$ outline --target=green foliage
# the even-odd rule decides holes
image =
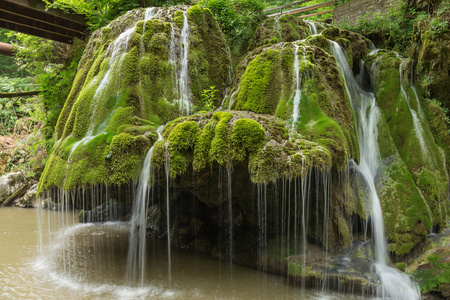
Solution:
[[[214,104],[217,99],[216,93],[219,91],[215,89],[215,86],[212,86],[208,89],[204,89],[202,92],[201,97],[203,105],[205,111],[214,111],[216,108]]]
[[[264,8],[264,3],[258,0],[199,0],[198,4],[210,9],[216,18],[222,30],[227,38],[228,43],[234,56],[240,56],[242,50],[245,49],[248,42],[262,17],[262,11]]]
[[[362,34],[372,40],[381,47],[406,52],[411,43],[413,31],[414,23],[419,20],[422,20],[428,17],[424,12],[418,12],[413,8],[408,8],[405,3],[399,1],[399,4],[391,8],[387,16],[385,15],[375,13],[370,15],[369,14],[358,20],[356,24],[342,23],[338,25],[341,27]]]
[[[16,33],[16,41],[18,50],[16,54],[16,60],[20,68],[26,69],[33,77],[38,89],[43,91],[39,96],[39,100],[45,112],[40,115],[40,121],[44,121],[45,127],[43,132],[46,140],[51,141],[54,133],[54,128],[65,101],[72,87],[72,83],[76,73],[78,65],[84,46],[84,41],[76,40],[73,45],[64,44],[20,33]],[[51,142],[47,146],[48,151],[53,147]]]
[[[0,134],[4,134],[13,133],[15,125],[18,120],[22,118],[28,118],[32,125],[36,124],[39,119],[39,107],[37,107],[36,98],[17,97],[15,98],[0,98]],[[33,82],[33,78],[29,77],[21,78],[10,78],[3,75],[0,79],[0,92],[11,92],[28,91],[36,89],[36,85]]]
[[[12,78],[21,77],[26,77],[30,74],[24,69],[19,67],[16,63],[14,57],[5,56],[0,54],[0,69],[3,76],[7,76]],[[13,43],[16,37],[14,32],[11,32],[5,29],[0,28],[0,41],[4,43]]]

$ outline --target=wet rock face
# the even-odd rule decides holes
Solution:
[[[28,182],[24,175],[20,172],[13,172],[0,177],[0,204],[4,201],[10,196],[22,187]]]

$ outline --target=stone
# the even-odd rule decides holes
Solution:
[[[28,182],[24,175],[20,172],[12,172],[14,173],[9,173],[4,176],[0,177],[0,204],[4,201],[15,192],[18,190]]]
[[[16,200],[15,205],[19,207],[26,208],[36,207],[36,203],[37,197],[36,199],[37,189],[37,183],[36,183],[31,186],[31,187],[26,193],[24,196]]]

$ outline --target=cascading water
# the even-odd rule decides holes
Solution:
[[[317,35],[318,33],[317,27],[315,23],[313,21],[305,20],[304,21],[308,26],[310,30],[311,35]]]
[[[227,169],[227,176],[228,186],[227,190],[228,200],[228,212],[229,224],[228,232],[229,254],[229,259],[230,265],[233,261],[233,217],[232,196],[232,163],[231,160],[228,164]]]
[[[144,283],[146,260],[146,240],[147,218],[148,197],[150,173],[151,171],[151,160],[153,149],[153,145],[146,155],[140,175],[138,185],[135,193],[135,197],[132,208],[132,215],[130,221],[131,226],[128,256],[127,273],[128,278],[132,280],[135,279],[137,274],[142,287]],[[162,126],[158,128],[158,140],[163,140],[159,130],[162,130]]]
[[[296,82],[296,88],[293,103],[293,108],[292,123],[294,127],[300,115],[300,108],[299,108],[301,97],[301,92],[300,88],[301,82],[300,72],[299,61],[298,52],[299,46],[295,44],[295,49],[294,70]]]
[[[172,271],[171,262],[171,244],[170,221],[170,196],[169,192],[170,182],[169,176],[170,172],[170,158],[168,148],[168,144],[166,141],[165,146],[165,162],[164,162],[166,181],[166,224],[167,246],[167,250],[168,270],[168,274],[170,284],[171,282],[171,269]]]
[[[352,163],[352,167],[356,169],[364,179],[370,191],[372,227],[373,228],[375,260],[374,265],[375,269],[380,281],[381,285],[378,291],[379,296],[405,300],[420,299],[420,295],[417,285],[411,282],[408,276],[388,266],[387,250],[382,211],[375,185],[374,178],[381,161],[377,140],[377,123],[379,116],[379,111],[376,105],[374,94],[365,92],[358,86],[345,57],[344,53],[340,46],[334,41],[330,41],[331,45],[331,52],[335,57],[338,64],[339,70],[344,79],[347,92],[351,101],[357,123],[357,132],[359,141],[360,155],[360,164]]]
[[[191,111],[190,108],[191,104],[189,99],[190,89],[189,90],[188,63],[189,33],[190,32],[189,25],[187,17],[187,13],[185,10],[183,13],[184,20],[180,38],[181,67],[178,83],[179,85],[179,100],[178,100],[181,111],[185,112],[186,115],[190,115]]]

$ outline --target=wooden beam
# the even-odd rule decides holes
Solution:
[[[31,35],[37,36],[43,38],[70,44],[73,43],[73,38],[70,38],[63,36],[50,32],[38,29],[32,27],[14,23],[0,19],[0,28],[8,29],[9,30],[24,33]]]
[[[318,12],[306,15],[299,16],[299,18],[306,18],[311,16],[323,14],[333,12],[333,10],[328,10],[326,11]]]
[[[18,97],[33,96],[37,95],[43,92],[44,91],[26,91],[24,92],[14,92],[4,93],[0,93],[0,98],[13,98]]]
[[[301,1],[295,2],[288,4],[282,5],[277,7],[271,8],[264,10],[263,9],[263,13],[269,12],[270,11],[277,10],[287,7],[295,5],[299,5],[305,3],[313,1],[311,0],[305,0]]]
[[[8,12],[0,8],[0,19],[9,22],[45,31],[49,32],[66,37],[71,38],[78,37],[76,36],[81,36],[80,32],[71,29],[67,27],[67,28],[56,26],[48,22],[39,20],[37,19],[24,17],[20,15]]]
[[[45,4],[39,0],[1,0],[0,13],[0,27],[10,30],[16,31],[32,35],[65,43],[72,43],[74,37],[82,38],[87,31],[87,25],[81,22],[85,19],[80,17],[80,15],[72,16],[60,10],[50,9],[51,13],[45,10]]]
[[[55,16],[86,26],[86,19],[84,15],[80,14],[71,13],[67,13],[64,11],[59,9],[55,9],[51,8],[49,9],[45,7],[45,3],[41,0],[2,0],[4,3],[8,2],[22,7],[29,8],[36,12],[41,12],[50,15]]]
[[[326,2],[309,6],[304,7],[290,10],[282,13],[282,15],[287,15],[294,14],[307,11],[316,9],[333,5],[335,4],[335,1],[328,1],[330,2]],[[272,14],[267,16],[268,17],[273,17],[281,14]]]
[[[81,33],[87,29],[87,25],[54,15],[48,12],[44,12],[14,3],[8,1],[4,1],[2,4],[1,9],[8,12],[28,18],[41,21],[56,26],[72,30]]]
[[[12,45],[5,43],[1,43],[0,41],[0,55],[11,56],[13,56],[14,47]]]

